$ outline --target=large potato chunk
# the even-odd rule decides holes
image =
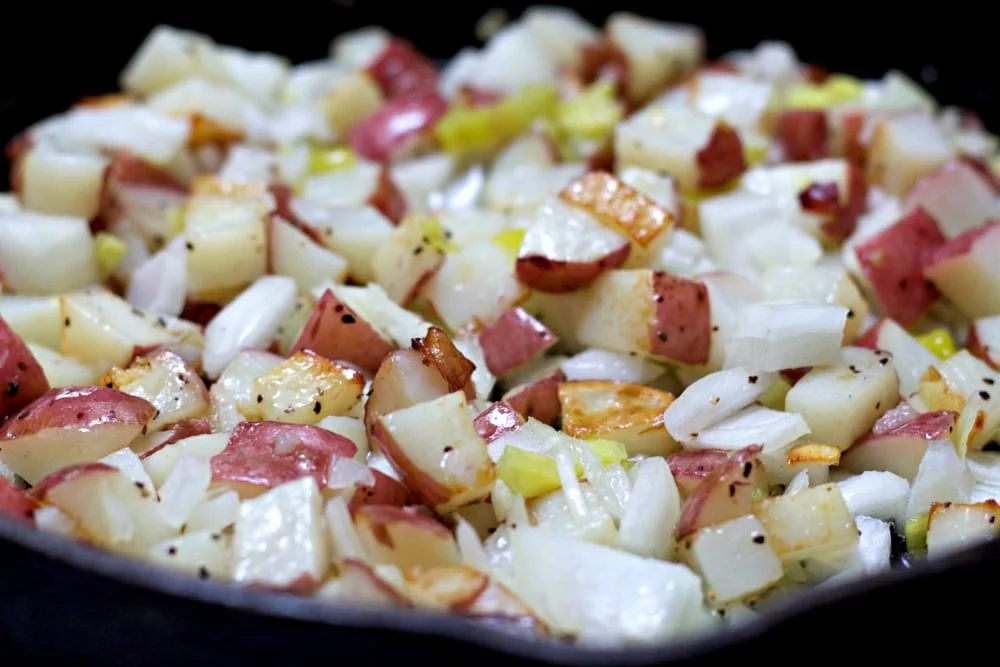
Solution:
[[[784,564],[807,558],[842,554],[854,548],[858,541],[858,531],[837,484],[828,484],[803,490],[793,495],[782,496],[763,501],[754,511],[771,540],[771,545]]]
[[[708,597],[714,604],[724,604],[750,596],[767,588],[781,579],[784,574],[781,562],[768,540],[763,526],[755,516],[749,515],[701,529],[690,541],[687,557],[693,568],[703,576],[708,587]]]
[[[210,300],[218,295],[239,291],[267,272],[267,223],[271,210],[265,199],[258,197],[195,195],[188,200],[185,211],[185,229],[189,290],[192,297]]]
[[[678,448],[678,444],[665,429],[663,412],[674,401],[671,393],[640,385],[608,381],[578,381],[560,383],[559,398],[562,415],[562,430],[571,436],[583,439],[605,438],[621,442],[630,455],[666,455]]]
[[[48,391],[49,385],[45,373],[27,345],[8,325],[4,319],[0,316],[0,393],[0,419],[11,413],[21,409]]]

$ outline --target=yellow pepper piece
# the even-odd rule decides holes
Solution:
[[[938,328],[916,337],[918,341],[929,351],[942,360],[946,360],[958,352],[954,341],[951,335],[946,329]]]
[[[127,246],[123,240],[112,234],[104,232],[99,232],[95,238],[95,252],[100,271],[103,276],[107,277],[114,273],[114,272],[126,255],[128,250]]]
[[[421,231],[427,242],[434,249],[444,253],[458,251],[458,246],[451,239],[451,233],[445,229],[437,218],[429,217],[425,217],[419,221]]]
[[[786,396],[791,387],[790,383],[784,379],[779,377],[771,387],[760,396],[759,401],[763,406],[771,409],[783,411],[785,408],[785,402]]]
[[[748,168],[751,168],[763,161],[767,154],[768,150],[767,146],[763,145],[746,145],[744,148],[744,158]]]
[[[910,518],[906,523],[904,531],[908,552],[920,552],[926,550],[926,542],[928,527],[928,521],[929,517],[927,513],[923,513]]]
[[[348,148],[341,147],[333,148],[317,147],[310,148],[308,163],[308,172],[313,175],[322,174],[352,168],[356,163],[356,158],[353,152]]]
[[[620,442],[608,439],[598,438],[584,441],[591,450],[601,461],[603,465],[608,465],[616,463],[622,463],[627,460],[628,456],[625,446]]]
[[[862,97],[864,89],[862,83],[859,79],[845,75],[831,75],[823,84],[802,84],[789,89],[785,97],[785,102],[788,107],[800,109],[825,109],[841,104],[857,101]]]
[[[499,247],[507,252],[512,256],[516,258],[526,233],[526,230],[522,228],[512,228],[501,231],[492,238],[492,242]]]
[[[507,446],[496,465],[497,475],[511,490],[527,499],[536,497],[557,489],[561,486],[557,465],[554,459],[546,455],[521,449],[513,446]]]
[[[451,154],[471,153],[494,149],[526,132],[537,118],[550,117],[558,107],[558,93],[553,86],[541,85],[528,87],[516,95],[509,97],[494,105],[476,108],[452,107],[440,120],[435,127],[435,134],[444,151]]]
[[[167,231],[169,238],[174,238],[185,230],[185,215],[184,204],[172,206],[166,213]]]
[[[561,102],[556,111],[555,122],[560,132],[577,137],[594,140],[602,139],[610,134],[623,115],[621,106],[616,102],[616,89],[614,84],[608,81],[597,81],[574,98]]]

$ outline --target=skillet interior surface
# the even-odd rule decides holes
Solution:
[[[361,610],[248,591],[158,571],[0,521],[0,665],[16,664],[17,658],[50,664],[99,665],[166,665],[269,664],[307,659],[362,658],[379,664],[393,660],[493,664],[632,664],[728,664],[737,659],[821,658],[832,653],[851,659],[890,655],[897,659],[922,656],[929,643],[937,626],[945,641],[972,639],[992,625],[988,615],[963,611],[1000,593],[1000,580],[994,575],[1000,547],[990,546],[912,571],[900,571],[839,590],[819,590],[741,630],[660,648],[608,653],[531,643],[456,619],[419,614]],[[324,56],[331,36],[363,25],[379,24],[408,39],[434,58],[445,58],[474,40],[473,23],[491,5],[472,1],[443,7],[417,3],[285,1],[276,6],[214,5],[180,0],[158,6],[122,6],[109,3],[75,3],[68,7],[30,2],[0,45],[5,71],[0,88],[0,140],[5,140],[34,121],[65,109],[80,97],[114,90],[118,73],[153,24],[162,22],[207,33],[223,43],[282,53],[299,62]],[[975,109],[994,130],[1000,120],[1000,91],[979,63],[993,63],[990,21],[975,20],[968,11],[915,14],[911,8],[872,14],[860,4],[766,6],[748,3],[737,7],[633,3],[627,8],[650,16],[700,24],[706,31],[712,57],[768,38],[792,41],[802,58],[834,70],[875,77],[894,66],[923,81],[939,100]],[[601,22],[609,7],[579,7],[590,20]],[[513,17],[527,4],[505,3]]]

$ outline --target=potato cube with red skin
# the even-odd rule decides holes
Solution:
[[[441,267],[445,260],[445,251],[430,240],[425,229],[426,218],[418,215],[405,218],[391,233],[386,241],[379,246],[371,260],[375,280],[397,304],[406,306],[417,297],[424,286]]]
[[[358,484],[348,504],[348,509],[353,513],[362,507],[370,505],[403,507],[408,502],[410,491],[400,482],[386,474],[376,469],[370,469],[374,480],[374,484]]]
[[[99,212],[92,225],[98,229],[113,227],[119,221],[126,217],[150,244],[168,236],[170,231],[169,212],[174,206],[183,205],[189,193],[187,187],[172,174],[165,169],[127,152],[119,152],[113,158],[104,175]]]
[[[375,425],[374,434],[379,447],[403,478],[403,482],[428,506],[443,514],[486,497],[489,493],[495,478],[493,463],[488,454],[484,440],[477,432],[463,392],[453,392],[439,398],[389,413],[379,418]]]
[[[435,91],[417,92],[394,98],[352,128],[346,140],[356,154],[366,159],[378,162],[387,162],[399,160],[413,154],[415,150],[433,140],[432,130],[435,124],[448,111],[448,102]]]
[[[432,61],[417,51],[410,43],[394,37],[384,48],[366,70],[378,84],[384,96],[389,100],[406,95],[437,90],[438,72]]]
[[[482,347],[487,367],[495,376],[502,376],[536,358],[557,343],[557,338],[542,324],[521,307],[515,307],[504,312],[498,319],[482,328],[477,336]]]
[[[669,233],[675,222],[674,213],[606,171],[592,171],[573,182],[561,191],[560,196],[564,202],[587,211],[603,224],[626,235],[632,242],[643,248],[647,247],[663,235]]]
[[[65,466],[97,460],[125,446],[144,431],[156,412],[156,408],[147,401],[107,387],[68,387],[51,390],[8,419],[0,436],[0,461],[30,484],[35,484],[44,476]]]
[[[5,477],[0,476],[0,514],[10,517],[17,520],[33,524],[34,511],[40,507],[40,503]]]
[[[374,441],[376,423],[383,416],[399,410],[436,399],[449,393],[449,384],[435,366],[428,362],[424,355],[414,349],[399,349],[386,356],[374,376],[365,409],[364,421],[369,440]]]
[[[697,28],[687,25],[654,21],[625,11],[612,14],[604,25],[609,44],[624,54],[628,78],[626,90],[629,100],[638,104],[648,100],[661,90],[678,81],[701,61],[705,52],[704,34]]]
[[[530,608],[504,585],[492,579],[486,574],[468,565],[458,564],[433,567],[420,566],[408,569],[404,572],[405,590],[409,598],[419,607],[451,612],[486,619],[509,622],[540,635],[547,635],[547,626]]]
[[[524,419],[533,418],[545,424],[552,426],[557,424],[561,415],[561,406],[559,398],[559,387],[566,378],[561,369],[555,368],[551,372],[512,388],[504,394],[503,399],[512,409]]]
[[[887,427],[877,422],[870,434],[860,440],[843,453],[839,466],[851,473],[859,473],[869,470],[892,472],[912,482],[915,477],[930,441],[951,439],[959,414],[953,411],[941,410],[920,414],[904,423]]]
[[[756,495],[766,493],[767,485],[766,472],[758,458],[762,448],[756,444],[735,453],[708,474],[689,494],[682,505],[681,516],[675,530],[675,537],[679,541],[702,528],[727,521],[751,513]]]
[[[290,355],[306,349],[332,360],[347,361],[371,373],[376,372],[383,360],[396,346],[373,326],[364,320],[335,296],[331,290],[326,290],[314,307],[302,331],[290,350]]]
[[[349,169],[338,170],[309,177],[303,186],[302,197],[307,200],[312,200],[329,206],[342,207],[358,207],[369,205],[379,210],[383,215],[394,223],[399,223],[406,214],[406,198],[393,181],[387,167],[370,162],[364,161]]]
[[[516,430],[525,423],[525,419],[507,403],[503,401],[498,401],[478,415],[474,421],[475,428],[487,444],[506,433]]]
[[[924,210],[918,209],[893,225],[860,244],[854,249],[862,271],[871,284],[887,316],[906,326],[917,320],[939,297],[938,289],[924,278],[924,269],[946,241],[935,221]]]
[[[261,197],[243,197],[196,195],[188,199],[185,209],[185,232],[188,273],[188,288],[191,296],[211,301],[221,292],[242,289],[267,272],[267,222],[271,212],[268,204]]]
[[[0,421],[8,415],[20,410],[44,394],[49,390],[49,383],[42,368],[22,338],[13,331],[4,319],[0,316]]]
[[[270,218],[268,224],[269,259],[268,263],[270,273],[287,276],[293,278],[301,291],[308,291],[328,280],[338,284],[345,282],[348,272],[348,263],[344,258],[324,246],[313,229],[311,234],[299,226],[275,213]]]
[[[212,478],[214,483],[232,487],[243,498],[254,497],[268,490],[303,477],[313,477],[321,491],[326,488],[330,465],[336,457],[353,458],[357,447],[348,439],[318,427],[267,421],[255,422],[242,422],[235,427],[224,450],[211,458]]]
[[[851,163],[846,163],[847,174],[846,193],[842,193],[840,184],[833,182],[813,182],[799,193],[799,202],[803,211],[822,215],[821,231],[828,237],[837,241],[842,241],[851,235],[855,230],[859,216],[863,213],[867,205],[867,186],[862,171]]]
[[[358,536],[372,563],[394,565],[404,570],[411,567],[449,565],[461,563],[461,557],[455,539],[450,530],[436,520],[420,512],[415,508],[408,508],[378,505],[367,505],[357,510],[353,517]]]
[[[729,460],[729,452],[718,450],[686,450],[682,449],[667,456],[666,460],[682,495],[687,496],[713,471],[724,464]]]
[[[1000,370],[1000,316],[976,319],[970,327],[967,339],[966,346],[970,353],[982,360],[996,370]]]
[[[448,392],[462,391],[469,400],[475,399],[475,389],[471,379],[476,366],[462,354],[444,330],[439,327],[431,326],[423,338],[413,339],[411,347],[421,354],[425,366],[431,366],[436,369],[444,380],[448,388]]]
[[[658,359],[692,365],[702,365],[708,361],[712,334],[708,291],[703,283],[661,272],[642,270],[616,270],[602,278],[593,286],[577,326],[577,336],[583,345],[628,353],[637,352]]]
[[[515,274],[515,261],[506,250],[488,240],[481,240],[464,247],[454,253],[447,254],[443,265],[426,284],[422,293],[432,307],[435,313],[451,331],[456,332],[470,326],[474,327],[494,320],[506,310],[527,298],[527,291]]]
[[[945,236],[951,239],[969,230],[979,227],[991,219],[1000,219],[1000,203],[997,199],[997,194],[987,180],[978,170],[962,160],[953,160],[919,181],[909,192],[901,204],[905,212],[921,208],[936,220]]]
[[[202,417],[208,414],[210,406],[209,392],[201,378],[176,354],[167,350],[162,350],[147,357],[138,357],[126,368],[114,368],[106,375],[101,384],[148,401],[157,408],[156,416],[149,422],[148,431],[153,432],[180,421]]]
[[[922,178],[932,173],[954,157],[954,151],[944,134],[930,115],[922,113],[910,113],[888,117],[877,125],[868,150],[867,180],[895,196],[902,197]]]
[[[722,186],[740,175],[746,168],[743,144],[737,131],[726,123],[685,107],[667,107],[646,110],[619,124],[615,134],[615,152],[619,167],[636,166],[658,171],[667,170],[676,180],[682,191],[692,191]]]
[[[596,380],[565,382],[561,383],[558,392],[562,415],[561,430],[570,436],[583,439],[605,438],[619,442],[624,445],[629,455],[666,455],[680,447],[664,427],[664,412],[674,400],[673,394],[655,388],[620,382]]]
[[[963,313],[972,319],[1000,314],[1000,264],[996,261],[1000,254],[1000,220],[990,222],[983,226],[966,231],[938,247],[926,258],[923,274]]]
[[[826,113],[822,110],[796,109],[782,112],[776,122],[776,138],[782,148],[785,159],[794,162],[804,162],[822,159],[829,155],[829,131]]]

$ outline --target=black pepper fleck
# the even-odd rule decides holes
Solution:
[[[884,366],[888,364],[889,363],[889,359],[885,357],[884,357],[879,360],[879,364]]]
[[[744,478],[748,478],[752,472],[753,466],[752,462],[749,461],[744,464],[742,473]]]
[[[64,320],[64,326],[67,327],[71,326],[71,319],[68,317],[67,316]]]
[[[750,384],[756,384],[759,378],[757,375],[752,375],[750,376],[749,376],[748,380]]]
[[[990,399],[990,395],[987,391],[983,390],[982,390],[978,392],[979,397],[983,400],[988,400]]]
[[[992,378],[985,377],[987,378],[983,378],[983,382],[988,385],[992,385],[991,386],[995,384],[995,380]]]
[[[656,335],[659,340],[663,342],[667,342],[668,338],[667,334],[663,331],[657,331]]]
[[[194,245],[190,242],[186,242],[185,246],[186,246],[187,251],[192,252],[190,251],[194,251]]]
[[[210,574],[208,570],[204,566],[200,566],[198,571],[198,575],[199,579],[206,580],[210,578]]]
[[[5,395],[9,398],[15,397],[19,392],[20,389],[19,384],[16,380],[12,380],[8,385],[5,391]]]
[[[753,542],[757,544],[764,544],[766,540],[765,536],[762,534],[757,533],[759,534],[755,534],[752,538]]]
[[[256,399],[257,403],[262,403],[263,401],[263,396],[259,394],[258,394]]]
[[[314,405],[313,410],[314,414],[318,414],[320,413],[322,409],[322,405],[320,401],[316,401]]]
[[[177,552],[177,550],[175,546],[169,546],[166,551],[167,554],[171,556],[175,555]]]
[[[347,324],[352,324],[356,322],[356,318],[351,314],[347,313],[347,314],[342,315],[341,319],[342,323]]]
[[[453,447],[449,445],[443,448],[443,452],[446,453],[450,453],[452,450],[453,452]]]
[[[729,495],[730,497],[734,497],[736,492],[736,484],[732,482],[729,486]]]

